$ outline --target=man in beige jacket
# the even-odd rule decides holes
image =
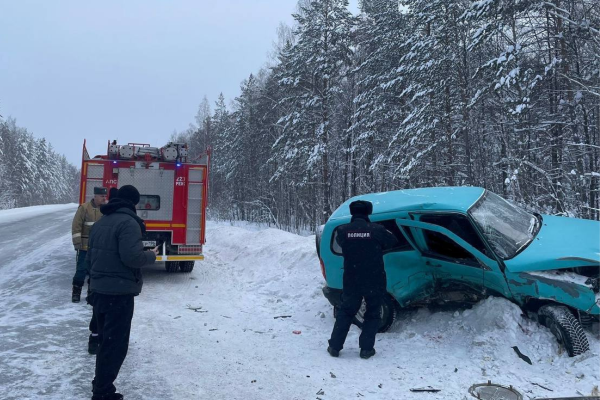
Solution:
[[[107,189],[103,187],[94,187],[94,198],[90,201],[80,205],[74,217],[72,224],[72,237],[74,247],[77,253],[76,262],[76,271],[72,283],[73,287],[72,296],[72,302],[76,303],[80,301],[81,293],[85,278],[88,273],[85,265],[85,259],[87,254],[89,233],[93,224],[101,218],[100,206],[106,203],[107,199]]]

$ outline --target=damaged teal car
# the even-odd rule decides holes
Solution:
[[[395,320],[399,308],[441,304],[473,304],[488,296],[502,296],[519,305],[529,317],[548,327],[571,357],[589,350],[586,331],[598,327],[600,308],[599,282],[600,266],[600,222],[595,221],[530,213],[487,190],[475,187],[440,187],[396,191],[363,195],[349,199],[338,208],[316,234],[317,250],[326,284],[322,291],[335,310],[341,303],[343,264],[341,249],[335,240],[338,226],[350,222],[349,203],[356,200],[370,201],[373,205],[372,222],[380,224],[395,235],[399,244],[384,254],[388,296],[382,308],[380,332],[387,330]],[[364,307],[355,318],[355,324],[361,326]]]

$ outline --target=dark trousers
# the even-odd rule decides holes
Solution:
[[[75,286],[83,287],[86,275],[87,275],[87,270],[85,265],[85,261],[87,253],[87,251],[79,250],[76,257],[76,271],[72,281],[72,285]]]
[[[95,310],[96,309],[92,308],[92,316],[89,325],[89,330],[90,330],[92,334],[98,334],[98,325]],[[94,305],[93,304],[90,299],[90,304]]]
[[[88,279],[88,293],[86,297],[86,301],[88,305],[92,306],[92,316],[89,325],[89,330],[90,330],[92,334],[98,334],[98,326],[95,312],[93,306],[94,293],[90,292],[89,286],[90,284],[89,277]]]
[[[102,395],[115,393],[116,389],[113,383],[116,379],[127,354],[132,320],[134,309],[134,295],[105,295],[94,293],[93,298],[93,306],[99,335],[101,339],[96,359],[95,377],[92,382],[94,395]]]
[[[354,317],[361,307],[363,297],[366,304],[366,309],[362,331],[359,340],[360,349],[369,350],[373,349],[376,335],[380,325],[381,317],[381,309],[384,293],[379,291],[373,292],[364,292],[356,291],[348,292],[344,291],[342,298],[342,304],[337,313],[336,319],[329,343],[330,347],[338,351],[342,349]]]

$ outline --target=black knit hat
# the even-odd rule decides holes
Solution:
[[[360,215],[367,216],[371,214],[373,210],[373,206],[371,202],[367,201],[359,200],[357,201],[352,202],[349,206],[351,215]]]
[[[130,201],[131,202],[135,205],[139,204],[140,198],[140,194],[139,192],[134,186],[130,185],[126,185],[118,189],[117,196],[118,198]]]
[[[118,195],[118,189],[115,187],[111,187],[109,190],[109,199],[112,199],[117,197]]]

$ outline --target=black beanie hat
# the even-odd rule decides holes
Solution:
[[[111,187],[109,190],[109,199],[112,199],[117,197],[118,195],[118,189],[115,187]]]
[[[373,206],[371,202],[367,201],[359,200],[357,201],[352,202],[349,206],[351,215],[360,215],[367,216],[371,214],[373,210]]]
[[[140,194],[139,192],[134,186],[130,185],[125,185],[120,188],[117,193],[117,197],[121,199],[130,201],[131,202],[135,205],[139,204],[140,198]]]

